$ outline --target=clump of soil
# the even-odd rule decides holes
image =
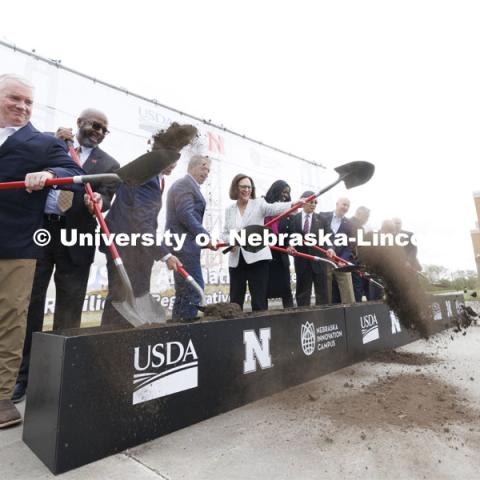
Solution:
[[[423,353],[398,352],[394,350],[389,351],[384,351],[376,352],[369,356],[367,360],[372,363],[394,363],[404,365],[415,365],[420,366],[429,365],[437,362],[438,361],[436,357]]]
[[[189,124],[184,124],[182,125],[174,121],[167,129],[160,130],[152,137],[153,141],[152,150],[166,149],[169,150],[179,151],[193,141],[198,136],[198,132],[197,128]]]
[[[456,327],[455,331],[458,332],[462,330],[467,328],[472,325],[476,325],[478,316],[477,312],[469,306],[461,305],[461,310],[459,315],[456,321]]]
[[[426,339],[432,332],[433,324],[433,316],[427,295],[417,277],[417,273],[407,266],[404,249],[397,246],[383,246],[381,247],[358,247],[358,256],[360,260],[366,267],[367,271],[381,278],[385,287],[386,300],[391,309],[395,312],[402,326],[408,329],[415,328]]]
[[[243,316],[243,313],[239,305],[235,303],[220,302],[220,303],[209,304],[202,308],[205,317],[207,317],[210,321],[214,317],[221,319],[237,318]]]
[[[479,412],[471,409],[456,388],[432,376],[409,373],[395,376],[388,376],[355,392],[350,389],[346,390],[344,395],[331,401],[323,402],[320,397],[319,402],[322,415],[326,415],[336,422],[343,422],[363,428],[381,428],[387,425],[393,425],[405,428],[424,428],[443,433],[446,424],[459,423],[478,422]]]

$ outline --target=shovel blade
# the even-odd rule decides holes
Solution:
[[[137,186],[142,184],[151,178],[154,177],[170,165],[177,161],[181,157],[178,152],[171,150],[155,150],[141,156],[114,172],[121,178],[122,182],[130,186]]]
[[[265,231],[269,232],[269,229],[261,225],[250,225],[245,227],[246,239],[247,245],[243,248],[247,251],[252,253],[256,253],[266,247],[262,242],[258,245],[250,245],[250,236],[255,234],[256,235],[261,235],[262,239]]]
[[[166,323],[166,316],[164,310],[161,305],[148,293],[140,297],[136,297],[133,305],[127,301],[117,302],[112,302],[114,307],[129,323],[135,327],[151,324],[159,324]]]
[[[341,177],[347,189],[353,188],[368,182],[373,175],[375,170],[375,166],[372,163],[364,161],[355,161],[339,166],[334,169]]]

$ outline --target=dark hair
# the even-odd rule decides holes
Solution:
[[[282,197],[282,193],[285,188],[291,189],[290,188],[286,181],[280,180],[276,180],[270,187],[265,196],[266,203],[273,203],[281,201],[287,201],[287,202],[291,201],[290,193],[285,200]]]
[[[313,195],[315,195],[315,192],[308,190],[304,192],[303,192],[300,198],[303,199],[303,198],[307,198]]]
[[[254,199],[256,198],[256,194],[255,185],[253,180],[250,176],[243,174],[240,173],[235,176],[232,181],[230,186],[229,195],[232,200],[237,200],[239,196],[239,190],[238,185],[241,180],[247,177],[250,181],[252,186],[251,194],[250,198]]]

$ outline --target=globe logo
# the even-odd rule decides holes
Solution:
[[[315,350],[315,328],[313,323],[307,322],[301,326],[301,343],[304,354],[308,356],[313,354]]]

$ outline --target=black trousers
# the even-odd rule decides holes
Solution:
[[[245,298],[247,283],[250,290],[252,310],[255,311],[268,310],[267,294],[268,282],[268,267],[269,263],[266,259],[250,264],[246,263],[240,251],[239,265],[234,268],[229,268],[230,280],[230,302],[238,304],[243,309]]]
[[[44,257],[37,260],[30,302],[27,319],[26,334],[23,351],[23,358],[16,382],[28,383],[28,375],[33,332],[43,331],[44,313],[47,290],[53,271],[56,293],[56,297],[53,326],[53,330],[73,328],[80,328],[82,311],[87,288],[90,269],[90,264],[78,265],[73,263],[66,247],[60,244],[60,230],[65,227],[62,221],[56,222],[45,220],[44,227],[51,233],[51,242],[43,249]]]
[[[315,304],[318,305],[328,304],[328,290],[326,269],[322,268],[318,273],[314,272],[311,266],[307,265],[302,271],[297,272],[296,287],[296,296],[297,306],[310,306],[311,301],[312,287],[314,287],[315,295]]]

